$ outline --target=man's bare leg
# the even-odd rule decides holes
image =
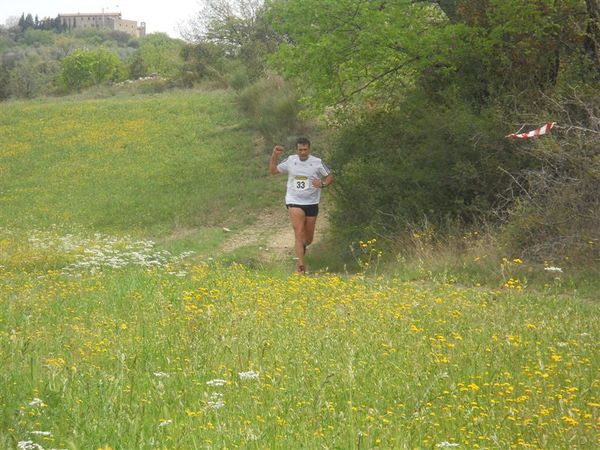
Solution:
[[[306,246],[310,245],[313,242],[317,216],[311,216],[309,217],[305,217],[304,227],[303,246],[303,253],[305,253]]]
[[[304,259],[304,250],[305,228],[305,221],[306,217],[304,212],[301,208],[291,207],[288,210],[291,223],[294,231],[295,241],[295,252],[297,260],[297,265],[298,271],[304,271],[305,266]],[[314,227],[313,232],[314,234]]]

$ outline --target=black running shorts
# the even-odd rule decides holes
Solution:
[[[291,208],[298,208],[302,209],[307,217],[315,217],[318,215],[319,209],[319,205],[317,204],[306,205],[290,204],[285,205],[288,209]]]

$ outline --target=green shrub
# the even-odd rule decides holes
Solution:
[[[366,229],[379,234],[392,235],[402,232],[408,225],[426,220],[436,225],[451,220],[467,224],[490,215],[500,191],[508,184],[506,171],[522,167],[527,157],[513,152],[510,142],[503,137],[501,121],[492,109],[475,111],[467,104],[451,96],[435,103],[416,92],[406,99],[400,111],[367,113],[357,124],[342,127],[334,147],[331,162],[337,176],[335,213],[332,218],[338,232],[350,240],[363,237]]]
[[[240,91],[246,87],[250,84],[250,80],[247,69],[244,65],[240,64],[230,72],[228,76],[228,83],[235,91]]]
[[[267,78],[263,78],[244,88],[238,95],[238,104],[243,113],[248,117],[251,123],[264,138],[268,142],[285,142],[288,136],[300,134],[306,132],[306,126],[298,117],[301,110],[297,92],[288,84],[276,76],[272,76]]]
[[[551,136],[516,143],[518,151],[531,156],[538,161],[538,168],[523,170],[515,175],[512,191],[519,194],[509,210],[502,237],[508,246],[521,249],[524,255],[540,260],[556,259],[567,256],[588,260],[597,260],[600,249],[600,154],[598,146],[600,131],[600,100],[597,89],[586,90],[579,88],[566,95],[549,98],[546,107],[541,109],[540,122],[552,116],[559,124]]]
[[[61,75],[62,81],[67,90],[78,90],[108,81],[117,81],[123,78],[126,72],[125,66],[119,59],[117,55],[103,48],[99,48],[93,51],[77,50],[63,59],[61,63],[62,72]]]

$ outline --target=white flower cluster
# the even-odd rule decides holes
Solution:
[[[238,374],[240,379],[243,380],[257,380],[259,377],[259,373],[256,372],[251,370],[252,371],[240,372]]]
[[[545,266],[544,270],[550,272],[557,272],[561,273],[563,272],[562,268],[558,267],[550,266],[546,267]]]
[[[226,380],[222,379],[214,379],[206,382],[207,385],[212,386],[218,387],[223,386],[226,384]]]
[[[166,419],[166,420],[161,421],[158,426],[159,427],[164,427],[173,423],[174,422],[170,419]]]
[[[221,393],[213,393],[211,396],[211,400],[207,401],[207,404],[209,408],[217,410],[225,406],[225,402],[222,400],[223,394]]]
[[[135,240],[126,236],[121,238],[97,233],[91,238],[84,238],[70,234],[59,236],[49,232],[34,231],[29,238],[30,243],[35,249],[50,250],[70,256],[76,260],[62,269],[66,274],[82,270],[97,271],[107,268],[119,269],[131,266],[139,266],[149,268],[163,268],[177,265],[184,259],[193,254],[193,252],[186,252],[176,256],[167,251],[155,249],[156,244],[149,240]],[[183,270],[167,272],[170,274],[179,277],[187,276],[187,272]]]
[[[30,440],[26,440],[28,441],[19,441],[17,444],[17,449],[20,450],[44,450],[42,446]]]
[[[30,405],[28,406],[41,406],[43,405],[43,401],[41,399],[37,398],[33,398],[28,404]]]

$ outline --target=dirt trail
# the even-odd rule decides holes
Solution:
[[[281,208],[266,211],[257,219],[255,223],[237,232],[232,231],[230,237],[227,239],[222,247],[222,252],[231,252],[243,246],[250,245],[258,245],[264,247],[265,251],[271,254],[272,257],[279,258],[293,258],[294,234],[286,210]],[[320,214],[317,223],[317,229],[315,235],[314,242],[317,243],[328,227],[328,221],[325,214]]]

